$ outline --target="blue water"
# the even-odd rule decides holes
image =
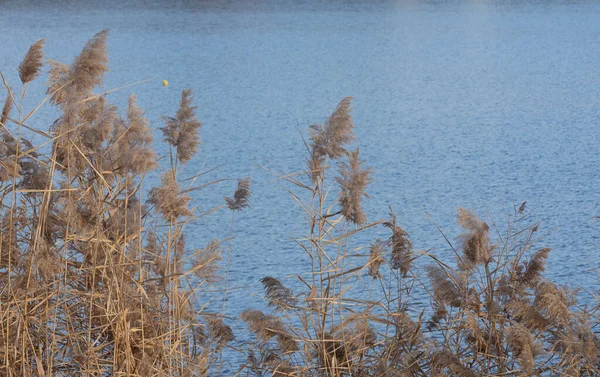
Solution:
[[[589,1],[418,1],[246,2],[194,1],[120,3],[114,0],[93,5],[84,2],[0,1],[0,69],[15,86],[18,82],[16,68],[29,45],[39,38],[47,38],[46,58],[70,63],[90,37],[102,29],[110,28],[109,50],[111,70],[103,87],[108,90],[147,78],[151,81],[110,94],[109,99],[124,106],[129,93],[134,90],[154,130],[162,126],[160,116],[175,114],[181,88],[194,88],[199,118],[203,121],[201,153],[184,169],[187,176],[222,165],[202,180],[251,176],[253,187],[252,207],[235,218],[231,274],[230,313],[261,304],[260,277],[271,274],[297,286],[294,275],[310,269],[306,255],[292,240],[307,232],[302,212],[274,177],[256,165],[278,167],[289,173],[304,169],[305,150],[298,132],[328,116],[344,96],[354,96],[353,111],[362,156],[375,171],[366,210],[372,221],[386,216],[390,204],[399,213],[399,223],[409,232],[416,248],[450,259],[449,248],[427,213],[452,241],[460,232],[455,220],[456,206],[471,208],[486,218],[490,214],[504,230],[504,215],[526,200],[532,218],[541,221],[539,245],[553,247],[547,276],[559,283],[590,289],[600,287],[594,270],[599,266],[600,206],[599,176],[600,76],[600,3]],[[229,234],[230,214],[224,212],[200,219],[190,226],[190,246],[200,246]],[[200,210],[208,210],[234,191],[236,181],[227,181],[192,194]],[[46,105],[36,117],[34,126],[45,130],[56,113]],[[29,108],[40,100],[44,78],[31,86]],[[378,229],[364,243],[385,235],[384,229]],[[155,132],[161,155],[168,152]],[[163,79],[170,81],[167,88],[160,86]]]

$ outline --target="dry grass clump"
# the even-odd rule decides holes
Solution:
[[[0,167],[0,375],[5,376],[190,376],[209,375],[220,368],[219,355],[222,349],[234,340],[233,332],[219,314],[205,312],[203,291],[208,285],[217,283],[221,249],[218,241],[213,241],[204,249],[188,250],[185,243],[185,223],[196,218],[186,190],[181,189],[182,174],[175,163],[189,161],[198,149],[200,124],[196,119],[190,90],[185,90],[176,117],[167,119],[166,133],[181,138],[166,138],[177,151],[177,159],[163,174],[161,185],[150,190],[148,201],[144,200],[144,176],[158,165],[148,121],[131,94],[124,116],[103,94],[94,94],[108,68],[106,42],[108,31],[102,31],[92,38],[71,65],[51,61],[47,98],[60,109],[60,116],[48,130],[34,128],[36,109],[28,113],[14,99],[20,97],[9,87],[1,118]],[[29,84],[40,73],[44,43],[43,39],[33,44],[19,68],[23,97]],[[23,137],[25,127],[46,138],[37,147]]]
[[[273,275],[261,278],[266,303],[264,310],[244,308],[239,321],[227,315],[227,284],[232,252],[235,214],[251,205],[250,178],[238,180],[235,193],[215,208],[229,208],[232,218],[224,277],[221,271],[223,244],[210,234],[204,249],[189,248],[185,236],[200,214],[188,193],[213,182],[191,188],[200,174],[188,176],[183,172],[200,147],[199,123],[191,90],[184,90],[175,116],[164,118],[163,135],[171,150],[170,164],[163,168],[159,187],[144,187],[144,177],[159,165],[149,124],[132,94],[124,114],[103,95],[95,93],[109,67],[106,48],[107,30],[94,35],[71,65],[51,61],[47,99],[60,110],[60,116],[48,130],[34,128],[36,110],[26,113],[19,101],[41,70],[44,40],[34,43],[20,66],[21,97],[6,85],[7,93],[0,122],[0,376],[204,376],[221,375],[276,376],[592,376],[600,374],[600,346],[597,311],[578,305],[574,291],[553,284],[543,276],[551,249],[537,246],[538,224],[531,224],[524,203],[509,216],[506,229],[493,228],[471,211],[459,208],[457,219],[464,232],[458,236],[459,246],[448,241],[447,252],[457,256],[454,265],[430,252],[418,251],[392,211],[387,219],[369,222],[363,209],[373,171],[360,160],[350,108],[351,97],[344,98],[322,125],[311,125],[306,170],[300,174],[277,174],[290,186],[289,192],[305,213],[306,233],[295,241],[311,262],[293,285]],[[362,240],[375,228],[388,233],[365,246]],[[45,139],[37,146],[23,136],[25,128]],[[222,310],[212,310],[217,294]],[[423,270],[417,259],[431,262]],[[233,330],[243,321],[248,330]],[[235,365],[235,358],[243,357],[242,365]]]
[[[300,191],[289,190],[293,198],[305,211],[308,223],[307,235],[296,241],[312,260],[309,276],[298,277],[307,289],[294,295],[277,278],[265,277],[266,299],[274,309],[272,315],[252,312],[259,319],[278,317],[277,330],[293,336],[299,350],[290,353],[260,341],[247,344],[248,364],[256,375],[274,373],[268,364],[255,362],[269,357],[285,363],[288,376],[541,376],[564,375],[591,376],[600,373],[599,354],[600,342],[593,330],[594,313],[579,309],[572,293],[545,280],[543,276],[550,248],[535,249],[534,236],[538,230],[537,223],[520,229],[514,225],[528,222],[524,204],[512,214],[507,230],[493,229],[473,212],[459,207],[457,219],[464,232],[458,236],[458,248],[449,243],[449,249],[456,254],[456,267],[447,264],[431,253],[415,252],[410,238],[392,212],[389,219],[368,223],[359,202],[366,196],[371,170],[362,168],[357,152],[348,152],[348,143],[355,140],[351,118],[342,112],[349,110],[349,99],[344,99],[330,119],[339,119],[335,138],[330,123],[310,129],[312,143],[308,145],[308,182],[298,180],[296,174],[281,174],[281,178]],[[387,241],[377,240],[371,244],[363,263],[356,266],[354,236],[380,224],[392,233]],[[412,303],[413,289],[417,286],[429,293],[431,308],[417,311]],[[339,186],[338,201],[340,210],[334,211],[336,203],[328,172],[333,162],[338,162],[339,176],[333,179]],[[424,257],[434,261],[424,269],[429,280],[422,279],[413,262]],[[357,284],[367,290],[369,299],[349,295]],[[307,297],[290,304],[279,297]],[[368,286],[362,275],[368,275],[375,284]]]

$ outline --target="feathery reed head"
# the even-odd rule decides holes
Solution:
[[[507,336],[506,340],[508,345],[517,359],[523,371],[527,375],[532,375],[534,366],[534,359],[540,352],[540,347],[536,343],[530,331],[524,326],[517,323],[507,329]]]
[[[356,140],[353,131],[354,125],[351,114],[351,103],[352,97],[345,97],[338,105],[335,111],[326,121],[324,125],[313,125],[310,127],[311,137],[313,144],[313,154],[320,156],[327,156],[332,159],[340,158],[348,153],[344,145]]]
[[[435,298],[438,302],[455,307],[461,307],[463,301],[462,298],[461,288],[458,284],[459,277],[437,266],[428,266],[426,270],[432,286]]]
[[[156,167],[156,153],[152,150],[151,145],[153,138],[143,111],[136,103],[136,97],[132,93],[129,98],[127,110],[126,119],[121,121],[113,121],[114,125],[111,143],[113,146],[110,151],[110,155],[112,162],[112,168],[120,171],[124,173],[141,174],[145,174]],[[106,122],[111,122],[111,116],[107,116]],[[108,132],[109,127],[108,123],[104,132]],[[97,127],[98,131],[102,131],[102,127]],[[100,126],[104,125],[105,122],[101,122]]]
[[[4,157],[3,160],[0,160],[0,182],[9,181],[7,180],[17,179],[21,178],[21,167],[18,162],[16,156],[10,155],[11,156]]]
[[[535,299],[534,303],[536,308],[546,315],[546,317],[551,321],[563,325],[568,324],[573,315],[569,308],[573,302],[572,298],[565,289],[560,288],[553,283],[544,281],[537,285],[535,293]]]
[[[430,356],[434,376],[443,376],[466,377],[478,377],[477,373],[464,365],[458,356],[445,350],[441,351],[435,352]]]
[[[466,232],[460,235],[464,255],[465,259],[463,267],[469,267],[478,264],[486,264],[490,262],[492,258],[492,248],[490,244],[489,233],[489,226],[472,212],[463,208],[458,208],[458,223]]]
[[[340,186],[340,192],[338,201],[341,208],[342,215],[349,221],[357,225],[361,225],[366,222],[366,216],[362,209],[362,197],[370,198],[366,192],[366,188],[371,181],[372,168],[362,168],[363,161],[359,161],[359,149],[349,154],[349,163],[341,162],[339,168],[340,177],[336,178],[336,180]]]
[[[8,94],[7,92],[7,96],[5,100],[0,118],[0,127],[4,126],[5,128],[7,125],[7,121],[10,114],[10,112],[12,108],[12,99],[9,92]],[[3,127],[0,131],[3,135],[6,131]]]
[[[313,184],[317,184],[318,180],[323,175],[324,169],[325,157],[316,153],[314,147],[313,148],[310,155],[306,160],[307,167],[308,169],[307,174]]]
[[[197,152],[200,144],[199,129],[203,126],[197,118],[195,113],[196,107],[192,105],[193,97],[192,89],[186,89],[182,91],[180,105],[175,117],[162,117],[165,121],[165,127],[160,128],[164,136],[164,140],[176,149],[176,155],[180,162],[185,163],[191,159]]]
[[[34,80],[39,74],[42,65],[42,61],[44,54],[43,48],[46,40],[45,39],[41,39],[32,44],[20,65],[18,69],[20,78],[22,83],[25,84],[30,82]]]
[[[393,232],[388,241],[392,249],[391,263],[393,269],[400,269],[402,276],[406,276],[410,269],[413,259],[412,244],[408,237],[408,235],[406,231],[396,224],[396,216],[390,208],[390,220],[382,224]]]
[[[289,333],[285,326],[278,317],[265,314],[257,310],[245,310],[239,317],[247,324],[249,328],[257,337],[262,344],[265,344],[274,337],[282,351],[287,353],[296,351],[298,347],[293,335]]]
[[[227,197],[223,197],[226,203],[230,210],[235,211],[239,211],[250,206],[249,199],[251,195],[250,186],[250,178],[239,179],[235,193],[233,198]]]
[[[375,279],[380,278],[381,274],[379,270],[380,266],[384,263],[385,260],[383,256],[384,252],[384,248],[382,240],[377,239],[370,247],[370,255],[368,265],[369,269],[368,270],[368,275]]]
[[[196,252],[193,260],[194,272],[197,277],[209,283],[216,283],[220,278],[217,274],[220,260],[222,259],[221,254],[222,253],[220,243],[216,240],[212,240],[205,248]]]
[[[76,104],[90,96],[94,88],[102,84],[104,73],[108,71],[108,58],[106,41],[108,34],[108,30],[103,30],[89,40],[71,66],[58,62],[50,61],[51,67],[49,77],[47,93],[51,95],[51,102],[56,105],[72,105]],[[64,110],[73,110],[67,106]]]
[[[297,300],[294,296],[292,290],[284,286],[278,279],[268,276],[260,279],[265,291],[265,297],[268,301],[268,305],[273,307],[279,310],[285,310],[297,304]]]
[[[86,44],[80,54],[75,60],[71,68],[73,84],[78,94],[80,100],[90,95],[93,89],[97,86],[102,85],[104,73],[108,71],[108,61],[107,44],[108,30],[102,30],[91,38]]]
[[[149,203],[155,205],[158,212],[162,214],[166,221],[171,221],[181,217],[190,216],[192,213],[188,206],[191,199],[187,194],[181,192],[179,184],[176,179],[176,174],[174,170],[170,170],[164,174],[161,181],[161,186],[154,188],[150,191]]]
[[[69,79],[70,69],[69,65],[64,63],[52,60],[48,60],[50,67],[48,81],[46,84],[47,87],[46,94],[51,95],[50,102],[55,105],[58,105],[64,103],[67,96],[67,92],[65,89],[68,84],[73,82]]]
[[[535,252],[535,253],[527,263],[524,270],[520,275],[520,282],[533,287],[535,283],[541,279],[541,276],[545,269],[547,259],[551,250],[550,248],[544,248]]]
[[[221,347],[236,339],[230,326],[226,325],[223,320],[219,317],[213,317],[208,320],[208,324],[210,336],[216,343],[218,347]]]
[[[519,323],[530,329],[536,329],[541,331],[545,330],[550,323],[548,319],[543,316],[538,309],[529,302],[529,300],[523,299],[513,299],[507,303],[506,308],[507,312]]]
[[[353,130],[354,126],[352,118],[350,114],[351,109],[350,104],[352,97],[346,97],[340,102],[332,115],[326,120],[324,125],[312,125],[309,127],[312,143],[310,147],[310,155],[306,160],[308,169],[307,173],[313,184],[317,183],[319,178],[324,173],[325,161],[328,156],[331,159],[338,159],[348,154],[346,147],[347,144],[355,140]]]

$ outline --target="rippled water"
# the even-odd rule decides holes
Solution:
[[[526,200],[533,216],[541,221],[541,245],[553,247],[548,275],[556,281],[595,290],[599,284],[593,269],[599,266],[598,247],[600,206],[598,145],[600,132],[600,3],[580,1],[429,1],[360,1],[304,2],[254,1],[234,2],[176,1],[167,6],[158,1],[126,4],[111,0],[94,6],[82,2],[0,1],[0,68],[12,83],[18,83],[16,68],[31,42],[47,37],[46,57],[69,63],[90,37],[103,28],[111,28],[109,46],[111,69],[104,86],[108,89],[148,78],[152,81],[114,93],[110,98],[123,105],[133,89],[156,130],[161,125],[160,116],[175,114],[181,88],[194,88],[204,143],[200,155],[185,169],[188,174],[224,165],[205,179],[252,176],[253,188],[252,208],[236,218],[230,286],[245,287],[232,293],[231,311],[258,304],[261,291],[257,279],[267,274],[283,278],[308,270],[307,258],[291,239],[304,233],[303,215],[289,195],[258,164],[277,166],[289,173],[303,169],[305,151],[298,131],[330,114],[339,100],[351,94],[362,156],[376,169],[366,208],[371,219],[383,218],[391,204],[417,247],[449,258],[449,249],[427,214],[454,240],[459,231],[455,221],[456,206],[472,208],[484,216],[491,214],[503,228],[504,213]],[[192,231],[196,246],[228,236],[230,215],[225,213],[198,220]],[[230,181],[195,193],[196,204],[206,211],[232,192],[236,182]],[[56,114],[44,107],[37,118],[37,128],[46,128]],[[41,82],[31,87],[31,106],[41,99]],[[159,84],[164,78],[171,84],[166,89]]]

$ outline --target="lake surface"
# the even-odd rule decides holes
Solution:
[[[134,90],[155,131],[162,126],[160,116],[175,114],[182,88],[194,88],[199,118],[203,121],[201,153],[186,167],[186,175],[224,165],[203,179],[252,177],[252,208],[236,216],[230,286],[240,288],[231,293],[230,313],[261,303],[260,278],[266,274],[294,282],[293,275],[310,269],[305,253],[291,240],[305,233],[303,213],[273,177],[256,165],[261,164],[291,172],[304,170],[305,150],[298,131],[327,117],[344,96],[354,96],[353,111],[362,156],[375,171],[366,210],[371,220],[385,217],[391,204],[418,250],[429,250],[445,259],[452,254],[431,219],[454,241],[460,232],[455,219],[457,206],[471,208],[486,218],[490,214],[504,230],[504,215],[526,200],[532,217],[541,221],[539,245],[553,247],[547,275],[556,282],[596,290],[600,285],[594,269],[599,266],[600,206],[600,3],[583,1],[395,1],[308,1],[300,2],[264,1],[173,1],[168,6],[156,1],[123,4],[111,0],[88,6],[86,2],[0,1],[0,68],[15,87],[18,83],[17,66],[32,42],[47,37],[46,58],[70,63],[87,40],[102,29],[110,28],[109,49],[111,72],[106,76],[105,90],[150,78],[149,82],[114,93],[109,98],[123,107],[130,92]],[[191,229],[189,245],[202,246],[213,238],[227,238],[231,214],[224,212],[197,221]],[[236,182],[228,181],[194,193],[194,201],[203,211],[221,203],[223,195],[232,195]],[[45,130],[54,119],[54,110],[45,106],[36,119],[36,127]],[[31,86],[30,106],[40,101],[43,79]],[[155,133],[162,155],[168,151]],[[165,88],[160,85],[164,78],[171,84]],[[374,231],[385,238],[384,229]]]

